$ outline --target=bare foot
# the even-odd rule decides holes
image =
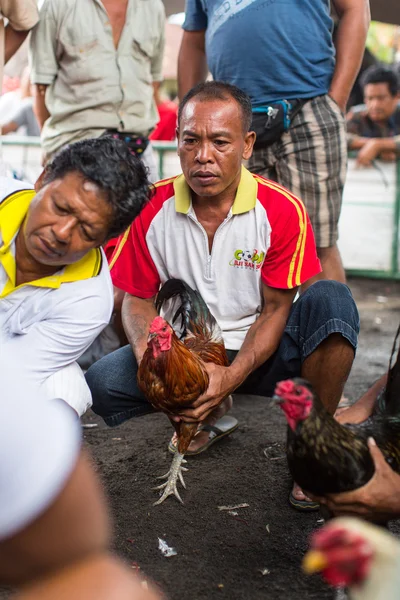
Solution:
[[[303,490],[300,487],[297,483],[294,483],[292,490],[292,494],[295,499],[299,501],[301,501],[312,502],[313,500],[304,494]]]
[[[228,396],[201,424],[202,425],[204,424],[215,425],[219,419],[223,417],[231,409],[233,404],[233,400],[232,396]],[[208,442],[209,438],[210,432],[201,430],[196,433],[194,438],[187,449],[192,452],[197,450],[201,447]],[[175,432],[171,440],[173,444],[176,448],[177,442],[177,436]]]

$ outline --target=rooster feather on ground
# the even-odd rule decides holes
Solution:
[[[179,306],[175,312],[171,324],[160,316],[156,317],[151,324],[148,339],[148,345],[138,370],[138,385],[153,407],[164,412],[169,416],[178,415],[183,408],[189,408],[207,389],[210,380],[204,363],[212,362],[220,366],[229,366],[221,330],[199,293],[179,279],[170,279],[162,287],[157,295],[156,306],[158,313],[171,299],[178,299]],[[198,423],[171,420],[176,431],[178,440],[177,447],[170,470],[163,477],[168,480],[157,488],[163,490],[161,497],[155,504],[160,504],[170,495],[174,495],[182,502],[177,486],[178,479],[185,488],[182,471],[188,470],[183,466],[185,453],[198,430]],[[179,319],[181,326],[180,338],[175,332],[173,326],[179,325]]]
[[[289,468],[295,481],[307,492],[320,497],[358,489],[370,481],[375,472],[374,464],[368,445],[368,438],[372,437],[394,471],[400,473],[400,348],[397,352],[395,363],[391,366],[400,334],[400,326],[396,335],[389,367],[388,379],[386,390],[378,397],[373,413],[369,419],[359,424],[340,424],[327,411],[309,383],[302,379],[285,380],[276,385],[275,396],[283,411],[288,422],[287,445],[287,455]]]

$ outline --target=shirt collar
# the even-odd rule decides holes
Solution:
[[[6,271],[9,280],[0,292],[0,298],[4,297],[25,284],[37,287],[58,288],[64,283],[88,279],[99,274],[102,263],[102,257],[100,249],[92,249],[81,259],[76,263],[68,265],[53,275],[41,278],[22,285],[15,287],[15,279],[16,269],[13,244],[12,243],[18,232],[28,211],[31,202],[36,194],[34,190],[22,190],[10,195],[0,203],[0,263]]]
[[[256,204],[258,186],[256,181],[250,172],[242,165],[241,172],[241,177],[234,202],[232,206],[232,215],[248,212],[254,208]],[[192,202],[191,199],[191,191],[182,173],[174,181],[175,205],[176,212],[187,214],[190,210]]]

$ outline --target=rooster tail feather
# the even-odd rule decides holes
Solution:
[[[175,324],[180,317],[181,321],[182,331],[181,339],[185,338],[189,331],[196,335],[196,324],[204,327],[210,332],[210,338],[214,341],[222,341],[222,332],[216,320],[210,311],[200,294],[183,281],[179,279],[169,279],[164,284],[157,295],[156,308],[159,313],[165,302],[177,296],[180,300],[180,305],[173,316],[172,323]]]
[[[382,400],[385,404],[386,413],[392,415],[396,415],[400,417],[400,324],[395,336],[389,366],[388,379],[385,393],[383,396]]]

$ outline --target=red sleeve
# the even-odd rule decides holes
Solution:
[[[148,249],[146,241],[146,234],[154,214],[150,214],[147,206],[135,220],[127,231],[119,238],[112,257],[110,261],[110,265],[112,281],[115,286],[132,295],[142,298],[150,298],[156,295],[159,289],[160,284],[160,280],[158,272]]]
[[[270,197],[272,201],[268,202],[267,214],[271,227],[271,236],[270,245],[262,269],[262,281],[271,288],[290,289],[299,286],[313,276],[317,275],[322,270],[317,254],[313,231],[308,215],[302,202],[283,188],[278,187],[270,190]]]

